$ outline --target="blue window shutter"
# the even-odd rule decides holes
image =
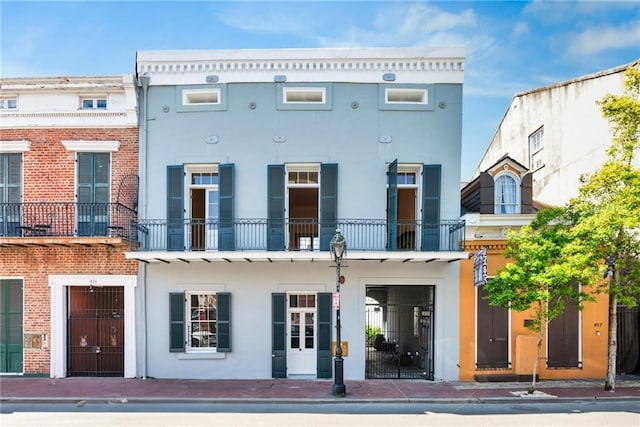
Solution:
[[[171,250],[180,251],[184,250],[184,169],[182,165],[176,166],[167,166],[167,250]]]
[[[439,237],[441,179],[441,165],[423,165],[422,202],[422,243],[421,247],[422,251],[438,251],[440,246]]]
[[[330,241],[334,234],[337,227],[337,214],[338,168],[338,164],[321,164],[320,203],[320,251],[329,251]]]
[[[398,223],[397,214],[397,159],[389,164],[387,173],[388,177],[387,215],[387,249],[390,251],[395,251],[397,246],[397,221]]]
[[[217,351],[222,352],[231,352],[231,293],[217,293]]]
[[[317,348],[317,378],[332,378],[332,354],[331,350],[332,338],[332,293],[317,293],[318,309],[317,315],[318,317]]]
[[[219,167],[219,219],[218,245],[218,249],[224,251],[230,251],[235,250],[234,229],[234,164],[221,164]]]
[[[285,207],[285,172],[284,165],[268,165],[268,196],[267,243],[267,250],[274,251],[283,251],[285,248],[284,223]]]
[[[185,348],[185,297],[184,293],[169,293],[170,330],[170,335],[169,339],[170,345],[170,352],[184,352]]]
[[[272,378],[286,378],[287,374],[286,363],[286,350],[287,346],[286,341],[286,293],[273,293],[272,296]]]

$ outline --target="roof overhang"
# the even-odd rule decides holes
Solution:
[[[194,252],[154,251],[152,252],[125,252],[125,258],[140,261],[144,263],[168,263],[217,262],[225,262],[229,263],[238,262],[322,262],[331,263],[329,252],[311,251],[290,252],[282,251],[212,251]],[[469,258],[469,253],[462,251],[438,252],[423,252],[413,251],[391,252],[349,251],[344,259],[346,261],[366,261],[412,263],[447,262],[454,262]]]

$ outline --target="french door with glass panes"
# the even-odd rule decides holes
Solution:
[[[317,321],[316,294],[288,294],[287,327],[288,332],[287,337],[288,341],[287,346],[287,367],[288,375],[315,375],[317,370],[317,358],[316,337]]]

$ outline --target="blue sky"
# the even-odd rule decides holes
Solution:
[[[110,75],[134,72],[136,50],[328,47],[465,46],[467,54],[465,69],[462,161],[462,180],[468,180],[482,156],[515,93],[528,90],[635,61],[640,58],[640,2],[636,1],[416,1],[171,1],[21,1],[0,0],[0,77]]]

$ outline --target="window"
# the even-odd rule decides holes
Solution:
[[[390,103],[405,103],[422,104],[426,104],[428,101],[427,95],[428,93],[426,89],[418,89],[396,88],[386,88],[385,93],[385,102]]]
[[[187,344],[188,348],[192,350],[209,349],[215,349],[217,346],[217,296],[213,293],[186,293],[186,307],[187,313],[190,313],[190,319],[188,325],[188,335],[190,339]]]
[[[223,292],[191,291],[191,292],[169,293],[170,347],[170,352],[189,352],[194,353],[231,352],[231,294]]]
[[[544,141],[543,139],[544,135],[544,128],[540,128],[529,137],[530,161],[530,170],[534,171],[540,167],[544,166],[544,159],[543,155]]]
[[[22,154],[18,153],[0,153],[0,203],[4,205],[3,209],[0,209],[0,236],[14,236],[19,234],[18,226],[20,225],[22,188]]]
[[[518,186],[515,178],[511,175],[507,173],[498,176],[495,180],[495,214],[512,214],[519,213],[519,199]]]
[[[213,88],[211,89],[186,89],[182,91],[182,104],[185,105],[203,104],[216,105],[220,104],[220,88]]]
[[[283,87],[283,103],[325,103],[326,89],[323,87]]]
[[[0,110],[12,110],[17,109],[17,97],[4,97],[0,98]]]
[[[82,109],[99,109],[103,110],[107,109],[107,99],[105,98],[82,98],[81,103],[82,101]]]
[[[106,236],[109,224],[110,178],[110,153],[77,153],[77,235],[82,236]]]

